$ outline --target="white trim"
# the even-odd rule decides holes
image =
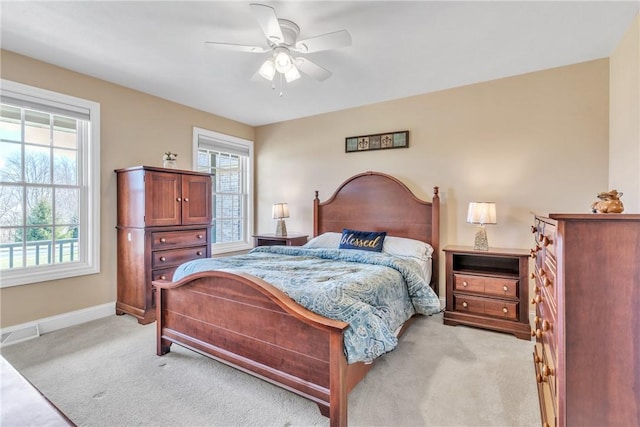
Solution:
[[[115,302],[108,303],[58,315],[26,323],[0,329],[2,340],[0,347],[6,346],[34,338],[47,333],[73,326],[94,320],[115,315]]]
[[[90,143],[82,147],[80,151],[81,155],[82,179],[81,191],[87,200],[87,204],[80,206],[81,223],[88,225],[83,229],[86,235],[80,244],[82,257],[78,262],[3,270],[0,282],[0,288],[8,287],[99,273],[100,269],[100,201],[101,195],[100,170],[100,104],[96,102],[14,82],[0,78],[0,91],[10,91],[13,97],[23,95],[28,97],[40,99],[44,104],[48,101],[85,109],[89,112],[90,119],[89,124]]]

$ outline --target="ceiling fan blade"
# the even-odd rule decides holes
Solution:
[[[250,5],[255,16],[261,28],[268,40],[276,44],[284,42],[284,37],[274,8],[262,4],[252,3]]]
[[[262,53],[271,50],[264,47],[256,46],[243,45],[227,43],[206,41],[205,44],[210,47],[226,50],[241,52]]]
[[[298,70],[314,78],[319,81],[323,81],[330,77],[332,73],[324,68],[318,65],[306,58],[302,57],[294,58],[294,62]]]
[[[294,50],[304,53],[309,53],[350,46],[352,42],[350,34],[345,30],[341,30],[336,32],[328,33],[323,35],[311,37],[297,42],[296,43]]]

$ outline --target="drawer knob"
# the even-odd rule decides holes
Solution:
[[[531,331],[531,335],[532,337],[536,337],[536,331],[532,329]]]
[[[537,303],[543,302],[542,301],[543,299],[541,295],[537,294],[534,298],[536,302]]]
[[[508,286],[506,285],[503,286],[503,291],[506,292],[509,290]]]
[[[537,255],[536,251],[533,250],[533,248],[530,252],[530,257],[534,259],[538,256]]]
[[[534,318],[534,325],[537,325],[541,320],[541,319],[537,314]]]
[[[189,202],[189,199],[188,198],[184,198],[184,202]]]
[[[166,278],[166,276],[165,275],[161,275],[159,278],[162,280],[165,280]]]
[[[463,302],[462,305],[465,309],[466,308],[468,307],[468,303],[467,302]]]
[[[546,271],[542,269],[540,271],[540,276],[542,277],[546,276]]]
[[[541,375],[542,374],[537,374],[536,379],[536,380],[538,383],[542,383],[542,382],[546,381],[546,378]]]
[[[545,247],[549,245],[551,242],[551,240],[546,236],[545,236],[542,238],[543,244]]]
[[[198,239],[202,239],[204,236],[202,234],[198,234],[197,237]]]
[[[537,363],[541,362],[542,360],[538,354],[537,350],[538,349],[534,347],[534,362]]]
[[[502,311],[503,311],[504,314],[507,314],[508,313],[508,309],[507,307],[503,307]]]
[[[531,272],[533,273],[530,273],[530,277],[531,279],[535,279],[535,273]]]
[[[166,238],[160,238],[160,242],[163,243],[167,242],[166,241]]]
[[[539,329],[536,329],[535,334],[536,338],[541,339],[543,335],[543,331]]]
[[[181,200],[181,197],[177,197],[176,201],[177,199],[177,202],[181,202],[182,198]]]
[[[532,305],[535,305],[537,303],[535,299],[536,298],[532,298],[530,302],[531,302]]]
[[[200,256],[202,256],[203,252],[201,251],[197,251],[197,255]]]
[[[159,260],[163,262],[166,261],[166,257],[162,256],[158,259],[161,259]]]
[[[543,283],[544,281],[544,286],[547,287],[551,285],[552,284],[551,280],[547,277],[545,277]]]
[[[467,287],[468,286],[468,282],[467,281],[463,281],[463,287]]]
[[[542,370],[542,375],[544,378],[555,375],[554,374],[553,369],[549,368],[547,365],[543,365]]]
[[[546,320],[545,319],[542,323],[542,330],[545,331],[549,331],[547,330],[551,329],[551,323]]]
[[[536,233],[537,229],[533,224],[531,227],[531,231],[532,233]]]

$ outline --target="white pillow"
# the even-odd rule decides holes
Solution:
[[[383,252],[385,252],[393,255],[414,257],[421,260],[430,259],[433,252],[433,247],[427,243],[413,239],[391,236],[387,236],[384,241],[383,246]]]
[[[303,247],[308,248],[333,248],[337,249],[339,246],[342,234],[343,233],[331,232],[327,232],[313,238],[303,245]]]

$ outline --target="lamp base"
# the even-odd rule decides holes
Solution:
[[[276,230],[275,235],[281,237],[286,237],[287,235],[286,225],[284,219],[279,219],[277,223],[277,227]]]
[[[489,250],[488,241],[485,227],[482,225],[480,225],[475,235],[474,250],[487,251]]]

